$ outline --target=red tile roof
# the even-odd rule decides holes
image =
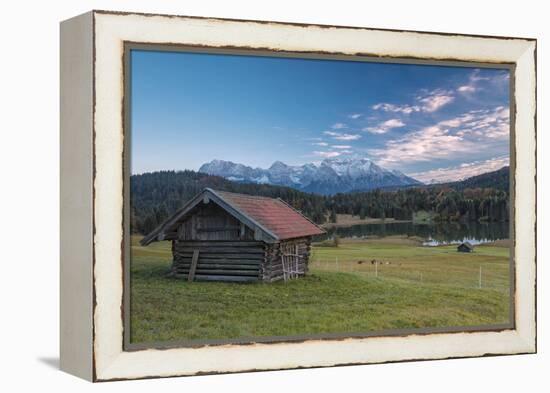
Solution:
[[[226,202],[274,234],[281,240],[308,236],[317,235],[325,233],[322,229],[293,208],[280,199],[239,194],[221,191],[212,191]]]

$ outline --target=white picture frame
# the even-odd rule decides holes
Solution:
[[[536,351],[536,39],[491,37],[330,26],[306,25],[177,16],[92,11],[61,23],[61,289],[61,369],[90,381],[99,381],[313,367],[528,353]],[[514,109],[511,118],[514,128],[512,171],[516,191],[511,194],[513,200],[514,319],[512,328],[483,331],[439,332],[393,336],[306,340],[301,342],[259,343],[159,349],[151,348],[125,350],[124,339],[124,267],[125,255],[124,232],[125,165],[124,112],[124,63],[125,43],[131,43],[241,50],[269,51],[302,55],[367,56],[390,60],[473,62],[513,65]]]

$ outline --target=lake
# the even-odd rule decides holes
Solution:
[[[475,245],[509,238],[510,227],[508,222],[501,222],[481,223],[477,222],[461,223],[450,222],[426,224],[418,224],[411,222],[363,224],[342,227],[336,227],[327,229],[327,234],[317,238],[316,240],[323,240],[332,238],[335,234],[342,238],[361,238],[395,236],[412,236],[424,239],[423,245],[430,246],[459,243],[467,241]]]

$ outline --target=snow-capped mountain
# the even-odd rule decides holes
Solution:
[[[299,166],[291,166],[279,161],[274,162],[268,169],[254,168],[230,161],[214,160],[201,166],[199,172],[220,176],[232,181],[251,183],[261,183],[292,187],[303,191],[324,194],[332,194],[343,192],[366,190],[388,187],[418,185],[422,183],[398,171],[384,169],[367,158],[348,157],[344,158],[327,158],[319,164],[310,163]]]

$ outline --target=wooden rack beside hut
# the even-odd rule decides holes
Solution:
[[[307,273],[311,241],[312,236],[323,234],[323,230],[281,199],[277,199],[218,191],[207,188],[191,199],[187,204],[140,241],[145,246],[153,242],[167,240],[172,241],[173,260],[171,270],[172,276],[190,281],[223,281],[246,282],[257,281],[270,282],[301,277]]]

